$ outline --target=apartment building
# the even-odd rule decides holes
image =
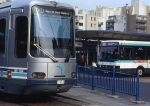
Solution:
[[[133,32],[146,33],[150,32],[149,29],[150,24],[149,20],[150,21],[149,17],[141,15],[132,15],[126,14],[128,15],[118,16],[110,16],[108,20],[107,19],[106,30],[111,30],[125,32]]]
[[[12,0],[0,0],[0,3],[11,1]]]
[[[147,31],[147,17],[146,16],[138,15],[128,15],[128,19],[127,24],[128,22],[127,27],[127,31],[130,32],[135,32],[146,33]]]
[[[88,12],[78,8],[78,7],[75,8],[76,20],[76,29],[83,30],[97,30],[101,28],[98,28],[102,26],[98,25],[103,23],[99,22],[97,21],[99,21],[99,17],[95,15],[92,15]]]
[[[144,5],[144,1],[142,0],[133,0],[131,1],[132,11],[132,15],[146,15],[146,6]]]
[[[76,29],[85,30],[86,30],[86,13],[87,15],[86,11],[83,10],[78,8],[79,7],[75,7],[75,11],[76,19],[75,18]]]
[[[96,10],[85,11],[80,9],[76,7],[75,9],[76,15],[76,28],[82,30],[106,30],[106,21],[108,18],[110,16],[116,14],[114,15],[119,14],[121,13],[121,9],[112,8],[108,7],[101,6],[97,6],[96,9]]]
[[[126,32],[127,30],[127,16],[125,15],[117,15],[119,16],[116,15],[114,16],[109,16],[108,20],[106,22],[106,30],[110,30],[113,31],[113,30],[117,31]]]
[[[102,6],[97,6],[95,10],[86,11],[75,8],[76,12],[76,28],[82,30],[111,30],[125,32],[129,31],[130,32],[139,32],[150,33],[150,6],[145,6],[143,2],[143,0],[131,0],[131,4],[130,7],[127,3],[126,5],[122,7],[114,8]]]
[[[87,14],[86,17],[86,25],[87,23],[86,28],[88,30],[98,30],[99,28],[98,21],[98,17],[96,16],[92,16],[94,15]]]

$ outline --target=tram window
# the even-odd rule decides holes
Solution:
[[[0,52],[2,55],[5,51],[5,32],[6,24],[6,20],[4,19],[0,19]]]
[[[16,56],[19,58],[26,58],[27,54],[27,44],[28,30],[28,18],[25,16],[20,16],[16,18],[15,31],[16,36],[15,41],[16,39],[15,43],[16,42],[15,44],[16,48]]]

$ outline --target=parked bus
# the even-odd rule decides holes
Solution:
[[[98,52],[98,66],[105,68],[112,68],[114,65],[117,71],[118,69],[121,72],[133,74],[137,73],[141,76],[145,74],[150,72],[150,42],[140,41],[134,41],[116,40],[109,40],[107,41],[101,41],[101,43]]]
[[[53,1],[47,0],[9,0],[9,2],[1,3],[0,6],[0,91],[5,93],[14,94],[22,94],[26,95],[43,93],[45,94],[65,92],[69,90],[72,86],[75,79],[75,66],[76,62],[75,55],[75,47],[74,24],[74,9],[70,5],[59,3]]]

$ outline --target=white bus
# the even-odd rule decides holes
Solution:
[[[108,68],[112,68],[112,66],[116,66],[114,67],[121,72],[130,73],[135,74],[137,71],[139,75],[142,76],[146,73],[150,72],[150,42],[140,41],[134,41],[116,40],[108,40],[106,41],[101,41],[100,48],[98,50],[98,54],[97,63],[99,67]]]

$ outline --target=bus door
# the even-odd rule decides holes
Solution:
[[[147,67],[149,74],[150,72],[150,47],[146,47],[146,58],[148,62],[147,61],[147,65],[148,69]]]

